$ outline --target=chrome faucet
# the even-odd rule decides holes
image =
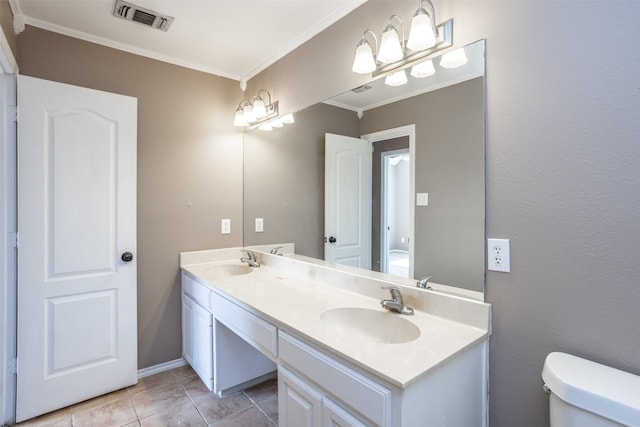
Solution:
[[[382,288],[390,291],[391,295],[391,299],[384,299],[380,302],[383,308],[387,309],[387,310],[407,315],[413,315],[415,311],[411,307],[404,305],[402,295],[398,287],[392,286],[383,286]]]
[[[247,253],[247,257],[241,257],[240,261],[242,262],[246,262],[249,266],[254,267],[260,267],[260,265],[257,261],[255,253],[251,250],[246,249],[242,249],[242,252],[246,252]]]
[[[283,248],[283,246],[279,246],[275,247],[270,250],[270,254],[279,255],[279,256],[283,256],[283,254],[278,252],[279,250]]]
[[[417,281],[416,287],[425,289],[432,290],[432,287],[428,285],[429,278],[430,280],[432,276],[433,275],[428,275],[430,276],[424,276]]]

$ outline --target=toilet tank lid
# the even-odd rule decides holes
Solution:
[[[542,378],[549,389],[565,402],[623,424],[628,425],[640,425],[640,376],[564,353],[554,352],[548,355],[545,361],[542,373]]]

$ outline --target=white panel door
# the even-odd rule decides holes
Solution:
[[[325,235],[324,252],[325,260],[367,269],[371,268],[371,216],[372,180],[372,157],[371,144],[368,140],[326,133],[325,138]]]
[[[136,251],[136,167],[137,99],[129,97],[27,77],[18,76],[19,123],[18,128],[18,218],[20,243],[18,253],[18,367],[16,416],[18,422],[137,382],[136,258],[127,261]]]

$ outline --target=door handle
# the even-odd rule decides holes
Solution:
[[[329,238],[329,243],[333,244],[336,243],[337,239],[335,237],[331,236]]]
[[[121,260],[124,262],[131,262],[133,259],[133,254],[130,252],[124,252],[121,256]]]

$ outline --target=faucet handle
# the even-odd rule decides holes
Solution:
[[[428,285],[428,281],[431,279],[432,275],[427,275],[429,276],[424,276],[420,278],[417,282],[416,287],[430,289],[432,288],[429,286]]]
[[[281,256],[282,254],[278,252],[279,250],[283,248],[283,246],[278,246],[276,247],[275,247],[270,250],[270,254],[279,255]]]
[[[391,294],[392,299],[398,302],[402,303],[402,295],[398,287],[394,286],[383,286],[382,289],[389,290]]]

